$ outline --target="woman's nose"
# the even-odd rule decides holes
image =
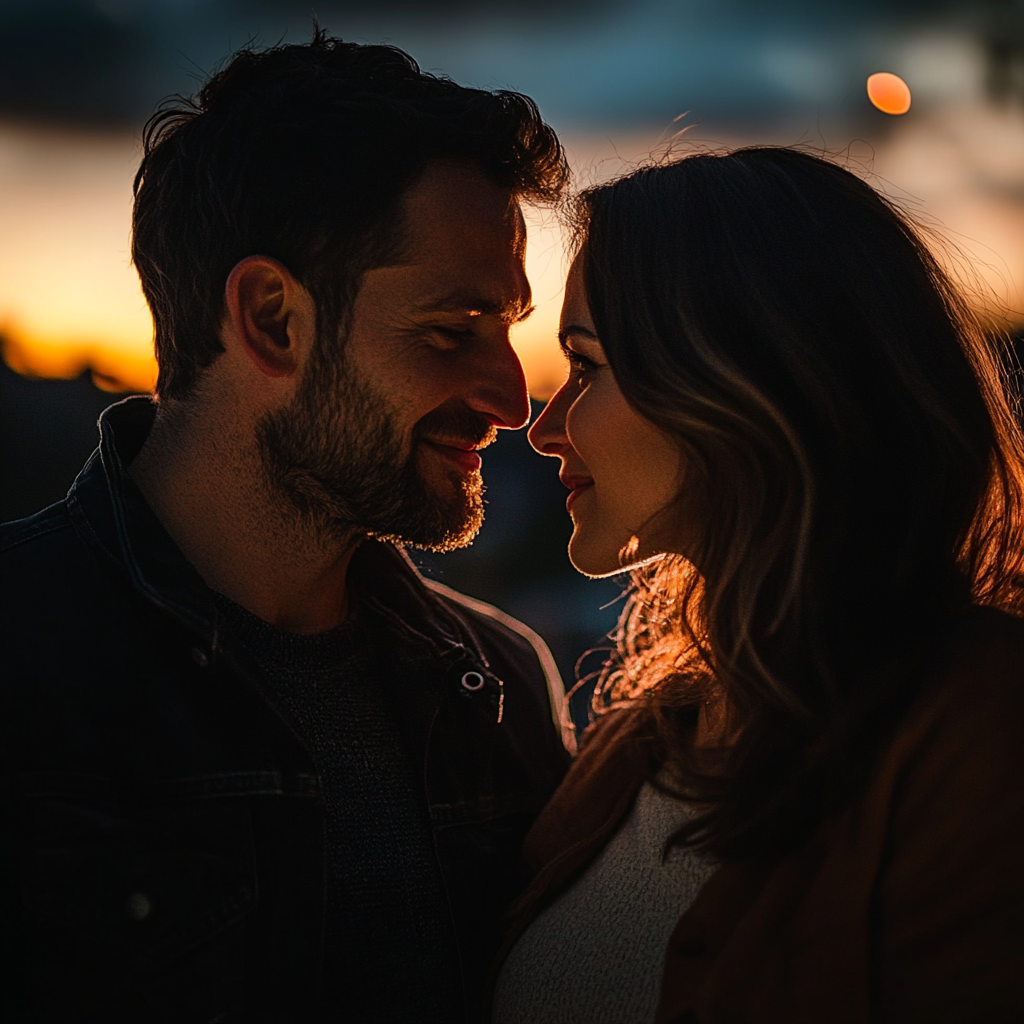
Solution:
[[[528,431],[528,439],[533,448],[542,455],[559,456],[568,445],[568,440],[565,430],[565,419],[569,404],[569,398],[565,384],[549,401]]]

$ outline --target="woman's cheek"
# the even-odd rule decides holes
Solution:
[[[596,381],[582,390],[569,409],[565,421],[567,437],[596,482],[608,476],[613,453],[616,447],[614,412],[614,401],[603,381]]]
[[[636,444],[636,431],[632,419],[635,415],[622,397],[610,373],[595,381],[580,394],[566,418],[566,434],[595,483],[593,500],[590,504],[591,513],[599,521],[588,524],[608,535],[605,542],[613,545],[616,552],[628,542],[636,523],[641,521],[636,515],[634,490],[644,477],[644,452]]]
[[[675,498],[680,480],[682,457],[676,445],[627,403],[610,373],[586,389],[575,402],[566,419],[567,435],[594,479],[606,527],[624,536],[623,543]]]

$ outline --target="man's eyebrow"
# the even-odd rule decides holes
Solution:
[[[429,300],[418,307],[420,313],[460,313],[472,316],[485,315],[496,316],[507,323],[520,323],[535,311],[534,304],[524,307],[521,302],[515,301],[503,303],[473,295],[455,293]]]

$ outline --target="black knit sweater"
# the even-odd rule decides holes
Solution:
[[[392,707],[388,672],[380,671],[367,640],[367,619],[356,610],[347,622],[334,629],[313,635],[292,634],[276,629],[223,596],[216,595],[226,635],[259,662],[277,700],[296,725],[316,762],[324,795],[327,914],[324,953],[321,1022],[396,1022],[445,1022],[462,1018],[458,961],[447,906],[427,821],[422,774],[405,751]]]

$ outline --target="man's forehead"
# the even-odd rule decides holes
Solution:
[[[393,266],[399,273],[406,302],[422,315],[446,313],[464,316],[494,316],[511,323],[523,319],[529,311],[530,290],[523,271],[526,235],[524,218],[513,190],[497,185],[478,170],[468,166],[438,162],[429,166],[420,180],[405,195],[403,215],[404,244],[401,258]]]
[[[512,189],[494,182],[478,169],[460,164],[437,162],[428,166],[419,180],[408,189],[402,198],[402,214],[408,243],[413,250],[430,247],[458,235],[465,237],[467,241],[498,242],[517,247],[525,234],[525,225],[517,196]]]
[[[472,164],[456,161],[436,160],[428,163],[420,175],[404,192],[403,202],[408,210],[422,204],[433,206],[453,203],[461,207],[467,200],[474,205],[484,204],[492,210],[508,214],[519,204],[515,191],[510,185],[500,183],[487,174],[483,169]]]

